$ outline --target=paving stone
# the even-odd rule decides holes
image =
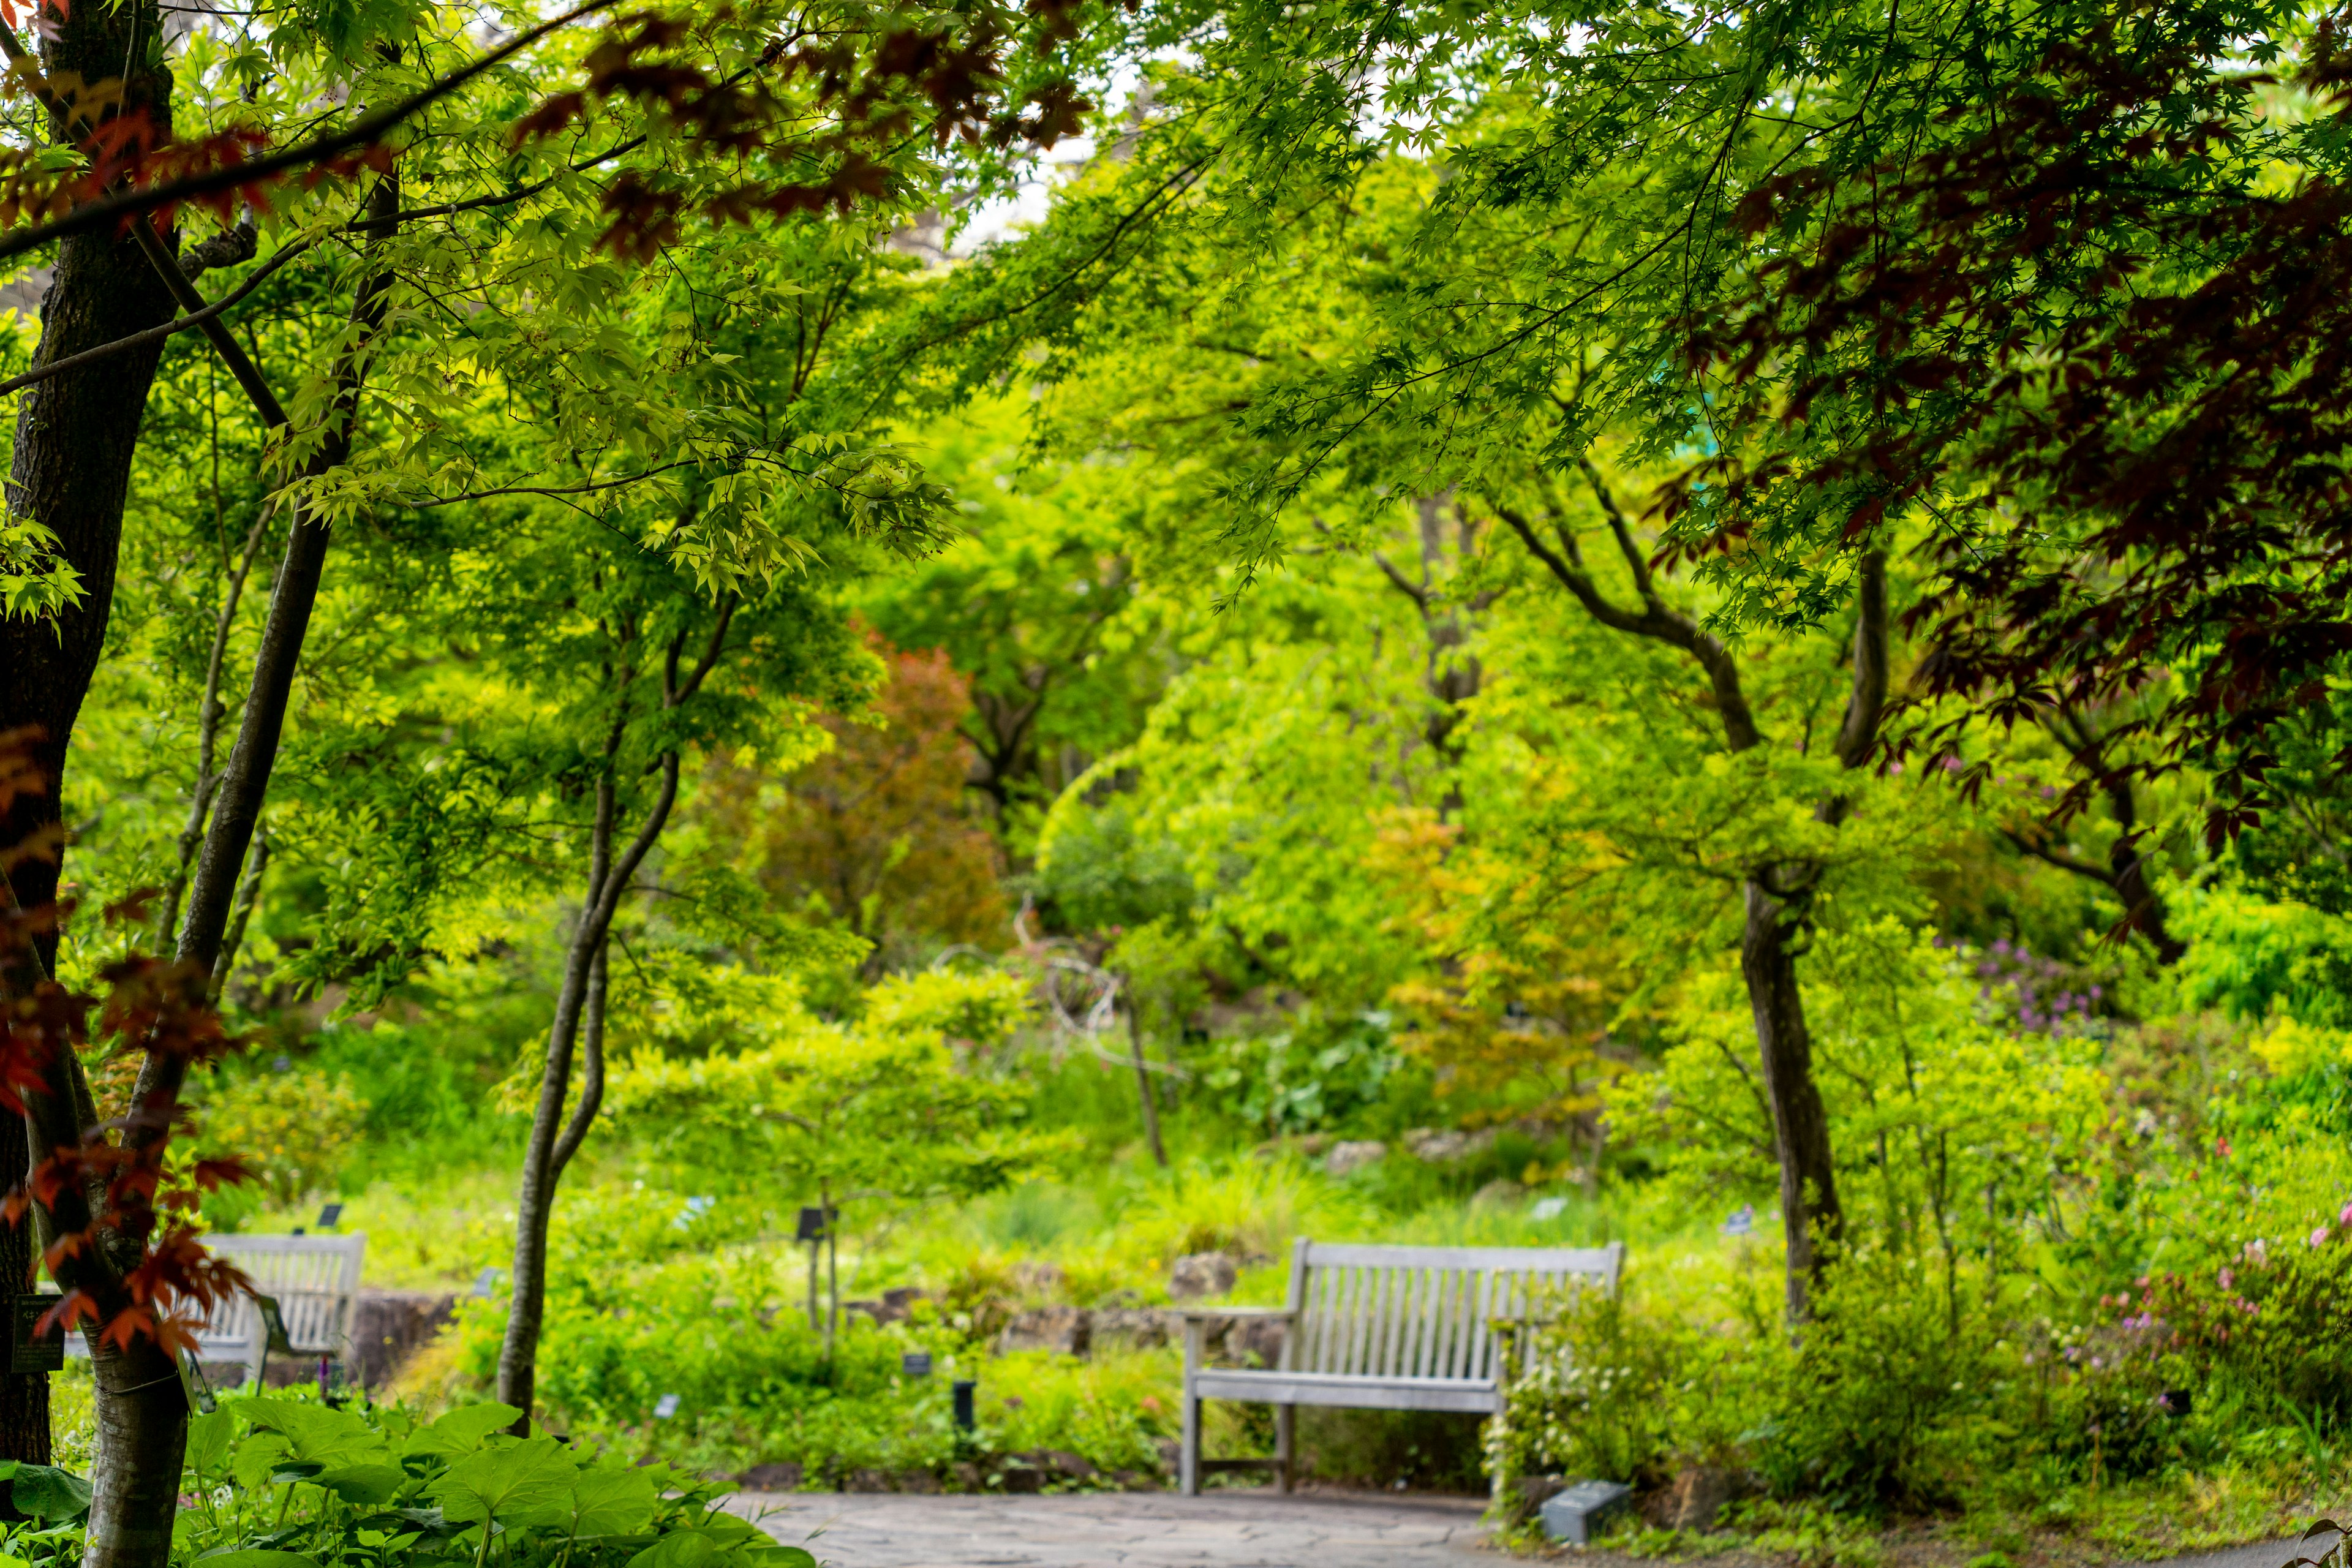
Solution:
[[[1462,1568],[1477,1560],[1482,1503],[1473,1499],[1296,1495],[1234,1489],[1191,1499],[1163,1492],[1006,1496],[811,1495],[740,1494],[730,1502],[784,1543],[803,1544],[835,1568]]]

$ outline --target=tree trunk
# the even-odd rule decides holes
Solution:
[[[56,532],[59,554],[80,576],[85,597],[49,622],[0,617],[0,731],[35,724],[42,731],[36,759],[49,786],[44,794],[19,795],[0,828],[0,844],[20,845],[60,822],[66,747],[94,673],[110,617],[128,482],[147,396],[163,346],[158,343],[116,354],[102,363],[38,383],[23,393],[7,496],[9,511],[36,520]],[[100,234],[65,239],[59,245],[52,283],[44,297],[36,365],[57,361],[159,324],[173,315],[172,300],[136,241],[127,235]],[[161,36],[156,0],[68,8],[41,48],[47,70],[75,73],[92,85],[121,78],[126,59],[144,59],[131,44]],[[169,77],[141,68],[125,82],[124,109],[145,109],[166,137],[170,130]],[[11,874],[16,900],[29,910],[54,902],[60,860],[22,861]],[[43,939],[43,963],[54,970],[55,937]],[[53,122],[52,133],[66,139],[68,127]]]
[[[547,1250],[555,1192],[563,1169],[584,1134],[602,1088],[601,1053],[605,945],[619,899],[665,826],[679,784],[680,758],[674,752],[665,754],[659,792],[635,837],[615,865],[611,857],[615,794],[610,777],[600,783],[588,897],[570,946],[542,1068],[542,1081],[519,1184],[512,1295],[498,1369],[497,1398],[520,1412],[512,1428],[518,1436],[528,1435],[535,1399],[536,1355],[544,1323]],[[591,1025],[590,1083],[570,1121],[565,1118],[573,1056],[584,1017]]]
[[[597,920],[611,834],[610,784],[600,790],[600,813],[590,893],[570,946],[542,1067],[542,1082],[520,1177],[509,1311],[498,1368],[496,1398],[521,1412],[513,1428],[519,1436],[528,1434],[534,1407],[536,1353],[544,1321],[547,1252],[555,1188],[561,1172],[555,1158],[570,1087],[572,1056],[607,931]]]
[[[1810,1294],[1843,1233],[1824,1105],[1811,1070],[1811,1046],[1791,943],[1802,928],[1782,902],[1758,879],[1747,882],[1742,970],[1750,998],[1767,1096],[1772,1113],[1780,1173],[1780,1207],[1787,1251],[1786,1290],[1790,1321],[1807,1318]]]
[[[8,508],[53,530],[61,557],[79,574],[85,596],[50,622],[0,620],[0,731],[37,726],[37,762],[48,786],[43,794],[19,795],[0,827],[0,843],[19,844],[59,829],[67,747],[100,655],[116,582],[123,508],[145,403],[163,347],[158,343],[34,385],[21,403],[7,497]],[[173,313],[170,298],[135,238],[104,232],[62,241],[44,305],[36,364],[50,363],[159,324]],[[42,47],[45,69],[97,84],[122,77],[124,111],[143,110],[163,138],[170,134],[169,75],[146,69],[142,44],[162,36],[156,0],[126,0],[122,5],[72,7],[56,17]],[[165,1494],[161,1532],[115,1509],[93,1513],[85,1561],[98,1568],[163,1563],[168,1557],[171,1508],[180,1471],[176,1429],[168,1453],[123,1454],[122,1464],[155,1478]],[[20,1179],[35,1152],[60,1135],[77,1139],[87,1121],[86,1090],[71,1054],[61,1052],[33,1095],[40,1132],[15,1119],[0,1141],[0,1163]],[[0,1375],[0,1458],[44,1463],[49,1457],[47,1379]],[[62,866],[62,843],[56,856],[19,861],[11,876],[13,897],[27,910],[54,904]],[[0,1236],[0,1266],[12,1291],[30,1288],[34,1235],[20,1225]],[[54,973],[58,941],[52,932],[38,941],[40,964]],[[69,127],[53,122],[52,133],[66,139]]]
[[[1156,1163],[1164,1171],[1170,1164],[1162,1139],[1155,1100],[1150,1084],[1139,1020],[1139,1005],[1129,984],[1128,1020],[1132,1058],[1138,1082],[1140,1105],[1148,1142]]]
[[[0,1455],[26,1463],[50,1463],[49,1385],[47,1374],[12,1374],[0,1370]],[[5,1279],[7,1293],[29,1293],[35,1289],[37,1251],[32,1226],[21,1223],[16,1226],[0,1225],[0,1279]],[[22,1174],[29,1170],[29,1138],[22,1117],[0,1116],[0,1172]]]

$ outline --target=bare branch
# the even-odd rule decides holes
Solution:
[[[1381,553],[1375,552],[1370,556],[1394,587],[1413,602],[1425,616],[1429,609],[1427,585],[1416,586]]]

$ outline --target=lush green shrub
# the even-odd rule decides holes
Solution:
[[[292,1204],[335,1183],[358,1145],[368,1110],[347,1078],[279,1058],[277,1067],[227,1078],[210,1086],[199,1108],[200,1152],[206,1156],[238,1158],[255,1173],[259,1192],[280,1205]]]
[[[499,1405],[463,1405],[425,1424],[404,1410],[357,1403],[333,1409],[299,1393],[229,1399],[190,1423],[174,1555],[196,1560],[245,1552],[247,1563],[295,1568],[300,1563],[499,1565],[508,1568],[814,1568],[815,1558],[716,1506],[720,1488],[665,1465],[645,1466],[548,1436],[518,1438],[506,1432],[518,1412]],[[64,1565],[78,1559],[89,1489],[79,1478],[52,1468],[8,1465],[2,1474],[27,1523],[0,1526],[0,1549],[20,1563]]]

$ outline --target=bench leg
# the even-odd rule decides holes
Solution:
[[[1296,1405],[1286,1404],[1276,1406],[1276,1433],[1275,1447],[1276,1486],[1278,1493],[1287,1495],[1292,1491],[1294,1483],[1295,1426]]]
[[[1202,1401],[1194,1395],[1189,1378],[1183,1392],[1182,1403],[1179,1475],[1181,1495],[1191,1497],[1199,1495],[1201,1450]]]

